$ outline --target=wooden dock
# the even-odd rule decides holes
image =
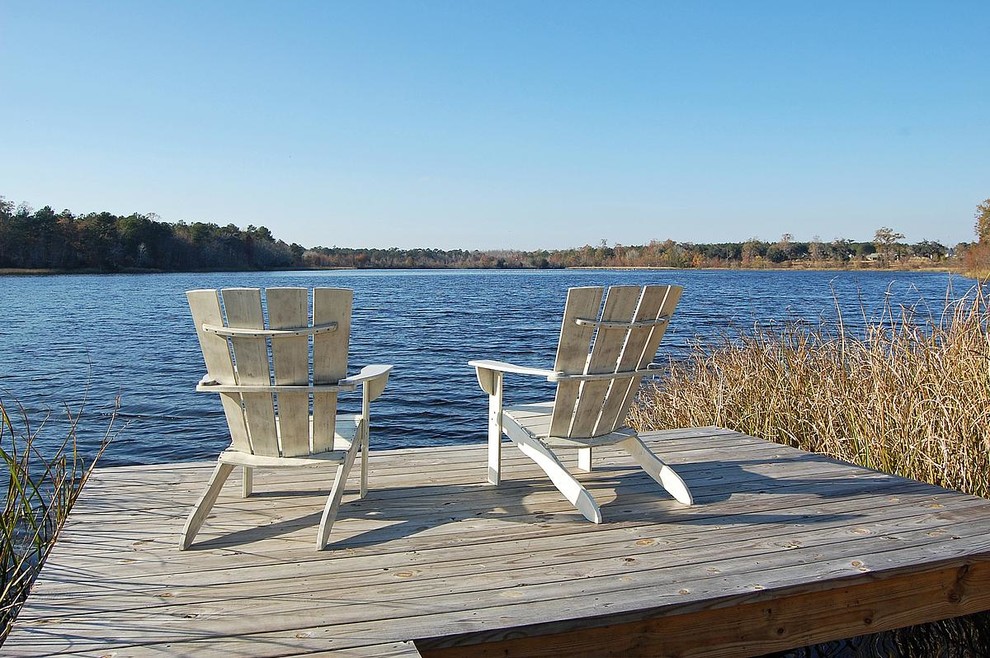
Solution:
[[[507,450],[502,487],[485,485],[485,445],[396,450],[372,454],[370,496],[359,502],[350,488],[331,536],[331,551],[312,550],[325,494],[314,470],[257,472],[254,497],[241,500],[235,475],[190,551],[176,550],[182,522],[213,466],[205,463],[100,469],[91,480],[4,647],[3,655],[168,656],[555,656],[606,655],[749,656],[990,609],[990,501],[855,467],[725,430],[698,428],[646,435],[647,442],[680,472],[696,496],[696,506],[681,507],[620,454],[604,450],[596,455],[595,472],[579,476],[600,503],[606,522],[597,526],[586,522],[516,450]]]

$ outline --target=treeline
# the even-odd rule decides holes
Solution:
[[[904,236],[885,227],[878,230],[872,242],[845,240],[799,242],[786,235],[774,243],[753,239],[740,243],[694,244],[666,240],[635,246],[602,243],[573,249],[524,251],[510,250],[495,251],[422,249],[365,249],[321,246],[310,248],[276,239],[266,226],[241,229],[233,224],[162,222],[154,215],[135,214],[120,216],[105,212],[76,215],[67,210],[55,212],[49,205],[36,211],[23,204],[17,207],[0,196],[0,269],[37,269],[71,271],[147,271],[259,270],[301,268],[498,268],[643,267],[697,268],[702,267],[827,267],[912,265],[919,266],[942,263],[945,259],[959,255],[968,245],[957,245],[953,250],[928,239],[913,245],[902,242]]]
[[[422,268],[543,269],[564,267],[558,262],[550,262],[553,255],[561,252],[500,250],[482,251],[426,249],[421,248],[407,249],[392,248],[386,249],[362,249],[318,246],[308,250],[303,255],[303,266],[309,268],[359,268],[382,269]]]
[[[105,212],[76,215],[67,210],[57,213],[49,205],[35,212],[23,205],[15,208],[0,196],[0,268],[113,271],[144,270],[180,271],[197,270],[275,269],[292,267],[300,263],[305,248],[275,239],[267,228],[249,226],[243,230],[232,224],[224,226],[202,222],[172,224],[159,221],[154,215],[135,214],[120,216]]]
[[[648,267],[693,268],[744,267],[748,268],[781,267],[920,267],[944,265],[963,253],[969,245],[962,243],[951,249],[937,242],[926,240],[913,244],[899,242],[904,236],[882,227],[871,242],[857,242],[846,239],[837,239],[827,243],[821,241],[797,242],[786,236],[778,241],[770,242],[753,239],[740,243],[695,244],[671,241],[651,241],[648,245],[627,246],[616,244],[609,246],[604,240],[597,246],[587,245],[573,249],[524,251],[513,250],[483,251],[424,249],[361,249],[338,247],[315,247],[304,251],[300,266],[310,268],[462,268],[550,269],[576,267]]]

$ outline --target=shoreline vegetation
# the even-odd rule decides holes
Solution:
[[[729,269],[742,272],[769,271],[789,272],[832,271],[838,272],[849,271],[891,272],[921,271],[928,272],[953,273],[970,278],[987,278],[944,263],[939,266],[893,266],[882,268],[855,264],[843,267],[823,267],[805,266],[783,267],[716,267],[682,268],[659,266],[584,266],[553,268],[564,270],[608,270],[659,271],[692,269],[700,271]],[[534,269],[532,268],[471,268],[437,267],[419,268],[415,267],[371,268],[339,267],[313,268],[296,268],[255,270],[233,269],[162,270],[137,268],[117,270],[76,269],[0,268],[0,276],[43,276],[89,274],[94,275],[117,274],[205,273],[259,271],[265,272],[304,271],[322,272],[335,271],[355,271],[360,269],[403,270],[418,270],[429,269],[440,270],[463,269]]]
[[[670,362],[657,382],[645,389],[631,415],[637,428],[647,430],[716,425],[874,469],[990,499],[990,365],[990,294],[980,285],[957,300],[949,290],[942,309],[886,306],[879,319],[870,323],[864,310],[861,331],[849,330],[837,303],[837,319],[813,324],[800,322],[754,327],[695,342],[687,358]]]
[[[787,233],[774,242],[755,238],[742,242],[700,244],[657,239],[643,245],[600,244],[553,250],[465,250],[328,247],[307,247],[277,239],[268,228],[249,225],[243,229],[233,224],[161,222],[155,214],[116,215],[106,212],[75,215],[67,209],[57,213],[48,205],[36,211],[24,204],[16,205],[0,196],[0,274],[135,273],[359,269],[545,269],[590,268],[799,270],[866,270],[875,269],[974,272],[983,260],[982,244],[963,243],[950,247],[926,239],[912,245],[903,241],[904,236],[887,227],[878,228],[872,241],[858,242],[844,238],[800,242]]]
[[[864,322],[866,329],[855,332],[847,328],[840,312],[836,321],[813,324],[795,323],[727,333],[719,339],[695,344],[688,359],[670,363],[657,382],[645,388],[632,411],[633,424],[640,431],[715,425],[880,471],[990,499],[990,320],[990,299],[982,286],[976,286],[960,300],[949,292],[941,310],[887,307],[878,322]],[[851,651],[850,655],[960,656],[983,655],[990,644],[990,611],[922,626],[907,628],[783,654],[789,657],[843,655],[838,649]]]
[[[67,425],[63,441],[52,451],[42,451],[38,444],[43,433],[50,434],[52,430],[46,417],[36,428],[32,424],[26,411],[17,403],[6,403],[0,398],[0,474],[4,485],[0,523],[0,646],[4,642],[13,623],[48,555],[55,544],[73,506],[99,459],[111,441],[115,413],[111,418],[107,430],[92,455],[87,456],[80,451],[78,429],[82,411],[73,412],[66,407]],[[17,409],[16,415],[9,411]]]

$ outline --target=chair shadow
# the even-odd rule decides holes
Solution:
[[[567,504],[547,478],[530,474],[514,479],[510,471],[499,488],[481,481],[468,484],[439,484],[369,490],[367,498],[355,499],[350,489],[339,511],[327,550],[332,550],[401,539],[445,525],[475,519],[488,519],[548,528],[564,524],[582,524],[590,529],[616,523],[637,524],[648,523],[690,525],[803,525],[862,519],[863,513],[802,510],[801,506],[777,512],[732,509],[718,506],[738,494],[762,496],[793,495],[836,501],[847,497],[925,485],[852,466],[858,477],[772,477],[752,470],[772,468],[792,459],[772,460],[760,459],[729,462],[686,462],[673,465],[695,495],[695,504],[687,508],[677,503],[636,465],[611,465],[577,477],[600,503],[604,519],[602,526],[592,526],[575,510],[560,509]],[[314,512],[198,541],[191,549],[233,548],[262,539],[271,539],[311,527],[314,537],[323,510],[320,503]],[[272,498],[325,497],[325,489],[291,491],[258,491],[251,497]],[[349,520],[372,521],[378,526],[334,540]],[[555,501],[545,510],[533,498]]]

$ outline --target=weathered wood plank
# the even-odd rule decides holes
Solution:
[[[744,506],[739,505],[747,500],[738,494],[734,495],[732,500],[718,508],[724,514],[730,514],[727,518],[721,521],[711,517],[707,507],[702,506],[694,509],[705,513],[700,515],[692,512],[691,516],[697,523],[703,519],[710,524],[732,524],[731,516],[740,513],[749,513],[756,509],[764,509],[769,512],[779,505],[786,507],[792,504],[792,501],[782,500],[779,494],[784,489],[778,489],[778,494],[770,499],[770,503],[761,502],[762,498]],[[636,515],[638,511],[637,507],[644,503],[650,503],[649,499],[656,496],[655,488],[649,481],[642,490],[645,501],[630,499],[628,507],[631,515]],[[457,514],[463,515],[464,508],[453,517],[462,522],[456,526],[452,523],[448,523],[449,519],[440,521],[451,526],[450,533],[457,535],[456,539],[462,544],[467,544],[470,538],[463,528],[465,519],[461,519]],[[592,537],[599,536],[598,532],[585,531],[578,526],[573,526],[565,522],[556,524],[563,526],[560,532],[564,532],[584,537]],[[402,506],[402,515],[422,515],[425,519],[430,519],[429,511],[420,507],[409,505],[408,502]],[[513,525],[510,532],[524,532],[530,534],[543,532],[538,528],[533,529],[531,523]],[[497,541],[481,522],[478,534],[478,541]],[[915,483],[911,484],[895,479],[887,478],[891,483],[905,486],[918,488],[927,493],[929,489]],[[879,509],[875,495],[864,497],[862,505]],[[870,491],[873,495],[882,491],[868,481],[860,487],[860,491]],[[119,519],[106,519],[106,528],[111,531],[119,524]],[[424,504],[431,504],[436,505],[437,496],[432,494],[425,497]],[[149,523],[153,532],[161,522],[161,518],[155,517]],[[478,491],[483,496],[497,497],[501,495],[500,491],[490,492]],[[427,529],[438,521],[434,519],[424,522],[419,529]],[[471,509],[478,504],[478,500],[468,500],[463,503]],[[844,492],[844,501],[855,500],[851,497],[855,492],[846,489],[849,493]],[[355,507],[363,505],[368,509],[375,509],[374,503],[354,503]],[[349,548],[358,545],[348,540],[344,540],[342,545]],[[437,537],[440,547],[447,543],[447,538]],[[834,494],[836,484],[832,483],[825,487]],[[512,538],[502,531],[498,536],[503,540]],[[453,494],[460,499],[467,497],[458,491]],[[412,499],[412,493],[404,491],[402,495]],[[805,511],[814,510],[812,505],[804,505]],[[355,514],[359,516],[367,510],[357,510]],[[308,513],[312,511],[308,504],[304,505]],[[620,527],[615,524],[608,524],[607,528]],[[867,472],[868,476],[887,477],[878,475]],[[426,550],[427,546],[419,544],[420,550]],[[369,541],[376,541],[374,536],[361,543]],[[902,504],[899,497],[893,504]],[[683,520],[683,514],[675,518]],[[131,523],[131,530],[137,524]],[[263,509],[260,514],[268,514]],[[677,530],[667,530],[668,534]],[[548,494],[554,501],[552,494]],[[382,538],[376,535],[378,539]]]
[[[194,608],[201,605],[222,606],[225,612],[252,615],[304,614],[310,600],[321,599],[321,608],[335,608],[378,598],[402,600],[402,607],[420,600],[423,609],[438,610],[437,593],[456,608],[479,593],[491,594],[498,589],[525,587],[532,593],[538,585],[549,592],[547,601],[560,609],[572,595],[579,599],[591,584],[600,603],[616,592],[624,600],[613,604],[616,611],[631,604],[636,610],[656,599],[656,587],[676,592],[683,602],[697,597],[683,583],[695,583],[695,588],[726,588],[737,580],[739,588],[754,587],[762,581],[783,580],[775,570],[790,570],[801,576],[799,569],[827,564],[855,575],[868,573],[911,551],[929,550],[934,526],[921,530],[902,530],[897,523],[875,528],[876,542],[864,545],[850,545],[851,533],[838,532],[828,540],[815,530],[793,535],[785,542],[739,537],[719,551],[702,555],[695,562],[688,559],[684,550],[676,552],[679,561],[665,562],[651,543],[613,547],[573,547],[558,557],[534,552],[500,560],[475,555],[431,569],[427,564],[407,564],[388,578],[382,578],[381,570],[352,573],[349,563],[327,573],[313,573],[302,567],[284,570],[262,582],[235,574],[215,574],[213,578],[170,578],[164,583],[137,584],[125,594],[143,614],[153,614],[156,609]],[[73,617],[81,609],[102,609],[67,588],[59,602]],[[939,529],[945,540],[937,554],[950,557],[954,543],[968,536],[952,534],[955,523],[948,521]],[[350,612],[334,612],[336,622],[378,618],[353,607]],[[376,606],[375,615],[385,615],[392,604],[386,602]],[[322,592],[345,592],[322,602]],[[975,527],[982,533],[990,529],[990,522]],[[306,591],[299,591],[299,580],[307,582]],[[578,574],[582,580],[575,590],[573,581]],[[596,583],[598,579],[613,579],[615,583]],[[825,563],[820,556],[827,552],[830,562]],[[530,592],[526,602],[539,600]],[[733,555],[731,559],[719,558],[720,553]],[[668,553],[677,546],[667,545]],[[451,598],[462,593],[462,599]]]
[[[729,608],[717,607],[690,615],[675,615],[611,626],[569,629],[566,633],[510,638],[494,642],[448,647],[451,638],[419,641],[424,658],[444,658],[501,656],[554,657],[564,655],[573,657],[611,655],[636,656],[670,656],[727,658],[751,656],[897,628],[982,611],[990,607],[990,569],[984,561],[973,565],[961,565],[827,590],[779,596],[771,600],[737,604]]]
[[[309,405],[309,393],[304,392],[284,392],[277,395],[279,426],[279,442],[283,456],[301,456],[310,454]],[[304,336],[274,339],[270,342],[274,368],[274,382],[278,385],[307,385],[309,381],[309,338]],[[298,329],[308,326],[308,290],[304,288],[267,288],[266,295],[269,325],[273,329]]]
[[[233,631],[239,638],[258,633],[269,636],[278,635],[285,636],[293,631],[260,631],[269,620],[250,614],[233,618],[218,614],[212,616],[209,631],[186,624],[174,617],[144,617],[137,611],[132,615],[123,615],[124,641],[141,642],[140,634],[130,634],[132,628],[154,627],[158,624],[170,624],[172,632],[188,640],[209,638],[218,643]],[[984,563],[982,574],[969,578],[968,574],[974,572],[961,563],[943,564],[939,571],[955,574],[955,581],[962,584],[955,589],[943,589],[933,603],[931,586],[927,585],[919,589],[909,590],[908,600],[922,596],[927,605],[919,605],[916,599],[914,609],[932,610],[936,608],[951,609],[953,614],[962,614],[980,609],[987,604],[986,572]],[[430,629],[444,631],[445,642],[457,639],[453,630],[471,631],[467,637],[491,641],[499,639],[492,627],[483,625],[461,613],[455,620],[448,614],[415,603],[407,603],[405,607],[406,616],[401,623],[403,629],[419,638],[421,649],[431,649],[435,640],[423,639]],[[737,593],[731,587],[711,596],[701,603],[693,602],[679,604],[675,601],[666,606],[667,615],[671,617],[715,609],[723,616],[733,616],[736,606],[775,600],[789,596],[787,591],[748,587]],[[362,638],[395,632],[396,624],[392,621],[363,620],[357,623],[337,624],[335,639],[339,646],[362,642]],[[872,583],[874,578],[884,582],[883,591],[892,592],[890,582],[895,582],[897,588],[912,587],[920,582],[911,573],[900,576],[872,576],[860,578],[861,583]],[[586,620],[579,627],[571,626],[566,631],[593,628],[599,620],[603,607],[593,606],[566,611],[573,618],[575,614],[583,613]],[[915,624],[918,614],[909,610],[898,611],[893,618]],[[688,636],[693,632],[695,645],[704,645],[698,634],[705,626],[691,626]],[[660,610],[665,601],[676,599],[678,594],[662,593],[655,609]],[[510,632],[503,630],[497,632],[517,637],[527,631],[519,625]],[[318,621],[303,613],[297,620],[303,624],[313,624]],[[807,587],[797,585],[791,588],[799,593],[810,594]],[[515,602],[519,615],[525,608],[525,600]],[[849,595],[856,602],[863,592],[859,591]],[[846,583],[843,587],[851,591],[857,583]],[[336,615],[343,609],[336,605],[331,612]],[[401,603],[389,602],[388,607],[400,607]],[[943,598],[951,604],[948,608],[940,602]],[[319,598],[320,603],[334,604]],[[367,601],[355,605],[369,606]],[[377,611],[377,602],[370,609]],[[631,622],[626,620],[622,626],[628,626]],[[48,628],[58,628],[54,624]],[[944,588],[941,584],[934,587]]]
[[[222,493],[212,528],[195,551],[179,552],[172,547],[185,511],[208,473],[204,464],[101,469],[85,492],[4,650],[12,655],[339,655],[394,655],[419,640],[421,650],[516,655],[593,655],[605,646],[629,655],[668,651],[691,655],[748,655],[843,636],[988,608],[986,574],[990,558],[990,502],[843,464],[720,429],[696,429],[647,436],[650,444],[686,475],[701,504],[682,508],[616,452],[601,449],[595,472],[581,477],[608,511],[610,522],[597,527],[584,523],[526,461],[506,451],[506,467],[518,469],[519,478],[497,488],[485,485],[485,446],[455,446],[372,454],[373,488],[366,500],[349,502],[337,523],[333,551],[314,553],[310,545],[322,485],[306,470],[283,474],[258,469],[258,496],[242,502],[233,486]]]

